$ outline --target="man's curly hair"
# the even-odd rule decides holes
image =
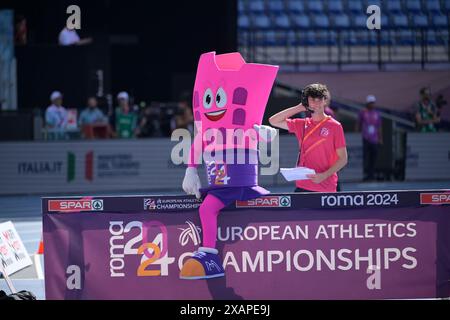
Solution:
[[[303,95],[306,97],[318,98],[329,99],[330,97],[330,93],[326,85],[318,83],[314,83],[316,84],[311,84],[305,87],[303,91]]]

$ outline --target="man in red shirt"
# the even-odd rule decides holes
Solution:
[[[301,150],[297,166],[307,167],[315,170],[316,174],[308,175],[309,180],[296,180],[296,192],[336,192],[338,179],[337,172],[347,164],[347,153],[345,139],[342,125],[337,121],[331,117],[325,114],[325,108],[328,104],[330,98],[330,94],[326,86],[322,84],[312,84],[305,87],[303,93],[304,97],[308,102],[308,108],[300,104],[282,111],[272,116],[269,121],[272,126],[284,129],[296,135]],[[293,115],[309,109],[311,113],[311,117],[302,119],[290,119]]]

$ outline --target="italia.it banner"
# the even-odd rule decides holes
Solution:
[[[45,256],[45,282],[47,299],[343,299],[400,299],[450,297],[450,191],[446,190],[424,191],[321,194],[274,194],[254,200],[239,202],[228,207],[219,215],[217,244],[226,272],[225,278],[191,281],[178,279],[182,263],[201,245],[202,233],[198,210],[201,201],[191,197],[178,196],[55,198],[43,198]]]

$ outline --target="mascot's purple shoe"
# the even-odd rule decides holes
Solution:
[[[200,247],[198,251],[194,252],[193,256],[186,261],[183,266],[180,272],[180,279],[194,280],[203,279],[208,279],[212,278],[221,277],[225,275],[221,260],[218,255],[218,250],[216,249],[204,247]]]

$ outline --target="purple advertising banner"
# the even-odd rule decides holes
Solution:
[[[42,199],[45,249],[45,282],[47,299],[303,299],[397,299],[450,297],[450,192],[445,190],[364,193],[314,194],[274,194],[259,199],[236,203],[220,213],[218,225],[218,246],[226,272],[226,277],[207,280],[180,280],[178,276],[184,260],[201,245],[202,234],[198,211],[201,201],[189,196],[77,197]]]

